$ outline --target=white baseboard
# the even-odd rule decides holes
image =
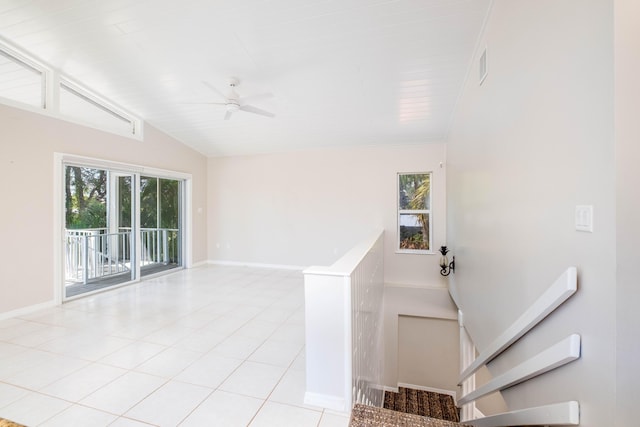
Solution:
[[[6,312],[0,314],[0,320],[4,320],[7,319],[21,316],[29,314],[45,309],[54,307],[57,305],[54,300],[52,300],[47,302],[24,307]]]
[[[209,263],[209,261],[208,260],[204,260],[202,261],[198,261],[200,262],[193,263],[188,267],[186,268],[196,268],[208,265]]]
[[[398,387],[409,388],[424,391],[442,394],[453,396],[454,402],[458,403],[457,402],[457,392],[455,391],[448,390],[429,387],[418,385],[403,383],[398,383]]]
[[[308,266],[283,265],[275,264],[262,263],[244,262],[238,261],[216,260],[209,260],[205,262],[208,264],[228,266],[240,266],[256,268],[278,269],[283,270],[290,270],[301,271],[307,268]]]
[[[351,408],[346,408],[346,403],[344,398],[333,396],[314,393],[306,392],[304,398],[304,402],[306,405],[310,405],[332,410],[344,413],[349,413]]]
[[[384,284],[385,288],[401,288],[416,289],[429,290],[444,291],[448,292],[448,287],[446,286],[430,284],[413,284],[401,283],[385,282]]]

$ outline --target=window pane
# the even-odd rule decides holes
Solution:
[[[157,178],[145,177],[140,177],[140,218],[141,228],[158,228],[157,195]]]
[[[180,256],[180,181],[167,179],[160,179],[160,199],[161,215],[160,226],[166,234],[167,242],[166,248],[168,252],[167,257],[168,263],[178,265],[181,263]]]
[[[133,134],[133,125],[131,121],[79,92],[61,83],[60,88],[60,113],[73,118],[79,119],[85,122],[101,127],[124,133]]]
[[[419,250],[429,250],[429,214],[399,214],[399,221],[400,243],[400,249]]]
[[[430,210],[430,174],[401,174],[399,177],[399,210]]]
[[[175,229],[179,229],[179,180],[160,179],[160,189],[161,211],[161,228]]]
[[[140,210],[142,251],[141,260],[141,276],[152,274],[165,269],[181,266],[180,197],[181,181],[175,180],[141,176]]]
[[[98,229],[107,227],[107,172],[104,170],[85,167],[73,166],[67,166],[65,172],[65,179],[66,229]]]
[[[131,210],[132,206],[131,195],[131,190],[132,180],[131,176],[120,176],[118,179],[119,215],[118,222],[118,226],[122,228],[132,228],[131,220],[132,214]]]
[[[42,77],[42,73],[38,70],[0,50],[0,96],[34,106],[43,108]]]

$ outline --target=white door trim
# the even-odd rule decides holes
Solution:
[[[105,160],[64,153],[54,152],[53,179],[53,248],[54,278],[53,282],[54,292],[54,303],[59,306],[64,300],[64,223],[65,216],[64,208],[64,163],[70,163],[118,171],[133,174],[138,188],[140,175],[146,175],[161,178],[175,179],[183,181],[183,210],[181,223],[183,233],[182,246],[182,263],[185,268],[190,268],[192,264],[192,174],[145,166]],[[135,204],[137,209],[140,203],[139,191],[135,191]],[[136,259],[140,259],[139,240],[136,246]],[[139,216],[136,216],[137,226],[139,230]],[[140,275],[138,270],[136,281],[140,281]]]

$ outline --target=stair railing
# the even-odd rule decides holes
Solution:
[[[572,334],[548,348],[531,357],[520,364],[493,378],[481,387],[476,388],[474,375],[477,370],[499,356],[505,350],[530,331],[577,291],[577,272],[575,267],[570,267],[511,325],[482,351],[475,358],[475,348],[465,328],[463,312],[459,312],[461,344],[460,348],[461,372],[459,380],[463,395],[457,402],[462,408],[462,423],[478,427],[496,427],[517,425],[522,426],[545,425],[579,425],[579,403],[575,401],[568,401],[487,416],[480,413],[475,407],[475,401],[480,398],[526,381],[576,360],[580,357],[581,339],[578,334]]]
[[[381,407],[383,403],[384,393],[382,385],[383,367],[382,302],[384,281],[383,258],[383,232],[379,232],[372,238],[366,240],[352,249],[330,267],[310,267],[304,271],[305,281],[306,386],[305,403],[348,413],[356,402]]]

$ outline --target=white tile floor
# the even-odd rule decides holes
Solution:
[[[159,426],[348,427],[348,416],[304,404],[305,374],[304,351],[304,298],[303,279],[300,272],[234,267],[208,266],[179,272],[131,286],[69,302],[63,306],[0,322],[0,416],[31,426]]]

